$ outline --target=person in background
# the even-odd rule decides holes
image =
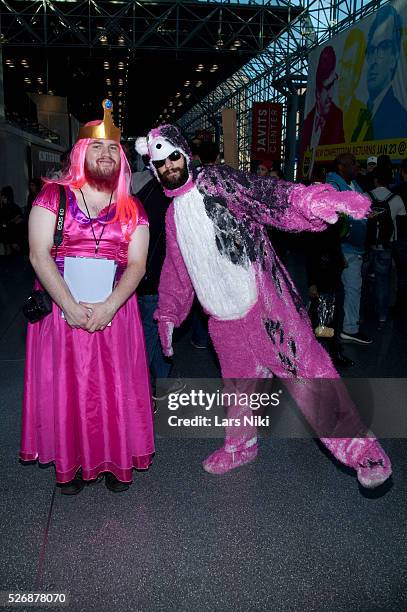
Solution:
[[[407,214],[396,216],[396,237],[393,243],[393,253],[397,274],[397,288],[396,301],[392,310],[392,314],[394,318],[407,318]],[[405,212],[407,213],[407,158],[401,162],[400,171],[400,184],[392,189],[394,193],[402,198]]]
[[[256,174],[259,176],[269,176],[270,171],[272,168],[272,162],[268,160],[264,160],[259,162],[256,170]]]
[[[367,158],[366,171],[363,175],[361,171],[359,171],[355,179],[358,184],[363,192],[368,192],[375,188],[373,176],[373,172],[377,165],[378,160],[376,156],[371,156]]]
[[[3,243],[4,250],[4,254],[7,255],[21,252],[23,244],[24,230],[24,221],[22,212],[19,206],[15,203],[14,196],[14,192],[11,186],[6,186],[1,189],[0,196],[0,243]]]
[[[314,330],[321,326],[331,328],[335,333],[331,336],[317,336],[330,355],[336,368],[347,368],[353,366],[355,362],[343,354],[340,338],[340,334],[343,315],[343,287],[341,281],[341,277],[344,267],[344,257],[341,250],[340,223],[335,223],[322,232],[307,236],[306,251],[306,265],[310,303],[310,317]],[[329,309],[333,313],[326,314]]]
[[[200,151],[200,147],[201,143],[200,139],[194,138],[191,142],[190,144],[192,156],[192,160],[193,166],[197,168],[201,166]]]
[[[406,212],[402,198],[391,192],[389,186],[392,179],[392,173],[388,165],[378,165],[374,172],[375,189],[368,193],[372,200],[372,212],[367,224],[368,261],[366,267],[366,279],[374,279],[375,310],[381,328],[388,319],[391,288],[392,248],[393,242],[397,243],[398,239],[397,230],[397,217],[405,216]]]
[[[151,379],[153,399],[158,400],[163,399],[168,393],[162,396],[157,392],[157,379],[164,379],[169,377],[172,367],[171,360],[164,358],[159,338],[157,324],[153,317],[158,304],[158,288],[161,271],[165,256],[165,216],[171,199],[164,195],[161,186],[153,174],[149,169],[148,164],[149,160],[148,156],[143,156],[144,170],[132,174],[132,193],[142,204],[147,214],[149,222],[150,238],[146,266],[146,272],[137,289],[138,300],[146,343],[146,347]],[[179,391],[183,386],[179,379],[175,379],[169,392]]]
[[[344,289],[344,315],[343,328],[339,336],[344,340],[364,345],[371,344],[372,340],[359,329],[360,311],[362,284],[362,270],[363,256],[365,252],[366,224],[366,219],[355,219],[343,216],[342,220],[343,228],[341,232],[343,236],[342,251],[345,261],[345,267],[342,273],[342,282]],[[336,190],[342,192],[351,191],[362,192],[360,188],[354,181],[357,169],[356,159],[353,154],[345,153],[340,155],[335,159],[333,172],[327,174],[327,183],[333,186]]]

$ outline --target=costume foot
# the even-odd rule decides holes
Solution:
[[[61,494],[68,495],[75,495],[81,492],[85,485],[86,484],[82,477],[80,472],[78,472],[73,480],[67,483],[64,483],[59,485],[61,489]]]
[[[244,447],[233,452],[227,452],[224,447],[220,448],[205,459],[202,464],[204,470],[213,474],[223,474],[248,463],[254,460],[257,456],[258,448],[257,444],[247,448]]]
[[[119,481],[112,473],[108,472],[105,475],[105,483],[107,488],[111,491],[117,493],[123,492],[129,489],[129,484]]]
[[[363,487],[371,489],[378,487],[386,481],[392,474],[392,470],[390,460],[377,442],[369,449],[366,457],[359,465],[356,469],[358,481]]]

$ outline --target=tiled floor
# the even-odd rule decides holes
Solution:
[[[32,283],[28,263],[1,257],[0,262],[0,390],[1,518],[2,557],[0,591],[64,591],[70,595],[69,611],[241,611],[261,610],[276,611],[401,611],[407,609],[406,511],[407,503],[407,446],[404,440],[383,440],[383,444],[393,459],[394,473],[393,485],[369,495],[360,490],[351,471],[340,467],[312,440],[288,440],[269,438],[263,441],[257,462],[222,477],[209,476],[200,467],[201,460],[219,444],[219,440],[173,440],[158,438],[154,466],[146,473],[136,473],[130,491],[114,496],[100,483],[87,487],[78,497],[64,497],[55,489],[53,469],[21,464],[17,460],[24,361],[24,324],[19,308]],[[371,347],[348,346],[347,353],[358,362],[351,376],[404,377],[407,371],[407,325],[391,323],[380,333],[369,323],[375,341]],[[210,351],[194,349],[189,342],[189,331],[180,332],[175,346],[178,374],[190,377],[217,377],[217,365]],[[294,270],[301,285],[299,267]]]

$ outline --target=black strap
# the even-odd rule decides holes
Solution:
[[[373,204],[379,205],[388,204],[395,196],[396,198],[396,194],[391,194],[384,199],[380,200],[374,195],[372,191],[367,192],[367,193],[371,200],[372,200]]]
[[[57,216],[57,220],[55,228],[54,237],[54,245],[57,249],[62,243],[63,239],[63,233],[64,221],[66,209],[66,192],[64,186],[59,185],[59,196],[60,194],[59,203],[59,207]]]

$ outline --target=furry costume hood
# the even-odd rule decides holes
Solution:
[[[141,155],[148,155],[150,159],[149,165],[155,176],[160,182],[160,176],[152,162],[165,159],[174,151],[180,151],[186,160],[188,175],[187,181],[181,186],[175,189],[170,189],[164,188],[165,194],[169,197],[175,197],[183,194],[190,190],[194,184],[194,180],[192,160],[192,155],[187,142],[178,128],[172,125],[162,125],[157,128],[152,129],[146,137],[137,138],[135,146],[137,152]]]

